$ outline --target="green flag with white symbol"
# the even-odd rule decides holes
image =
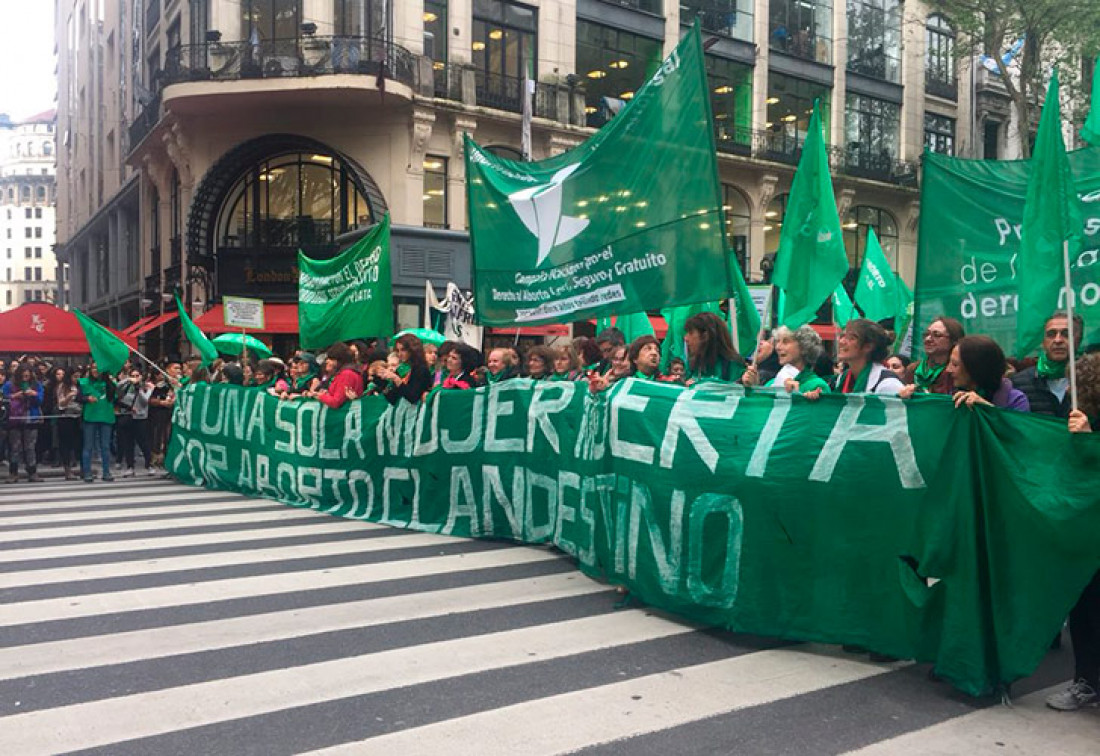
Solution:
[[[847,325],[849,321],[860,317],[859,313],[856,309],[842,283],[838,284],[832,295],[833,313],[833,320],[836,325],[842,328]]]
[[[848,265],[828,162],[828,153],[823,139],[818,105],[816,101],[788,200],[775,263],[773,283],[785,293],[781,324],[793,329],[814,320],[818,310],[848,272]]]
[[[694,28],[617,115],[585,143],[563,154],[534,163],[504,160],[466,139],[467,191],[475,292],[481,322],[487,325],[530,324],[562,322],[724,299],[732,292],[709,97],[699,30]]]
[[[865,253],[855,293],[855,302],[868,319],[876,321],[895,317],[898,313],[898,299],[895,276],[878,241],[873,228],[869,228]]]

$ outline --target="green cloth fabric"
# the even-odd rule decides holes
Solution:
[[[794,379],[799,385],[797,393],[807,393],[819,389],[824,393],[830,393],[832,389],[827,382],[815,373],[811,367],[805,367]],[[777,383],[778,378],[773,378],[764,384],[764,388],[774,388],[785,389],[785,383],[781,385]]]
[[[1036,369],[1039,376],[1045,379],[1060,379],[1066,376],[1068,361],[1053,361],[1049,359],[1045,351],[1040,350],[1040,352]]]
[[[861,317],[844,287],[842,282],[835,289],[832,295],[833,311],[833,320],[836,325],[842,328],[847,325],[848,321]]]
[[[87,340],[92,357],[101,373],[108,374],[114,374],[121,370],[129,357],[130,347],[110,331],[75,308],[73,312],[77,318]]]
[[[920,392],[930,392],[933,386],[940,377],[946,368],[946,364],[934,365],[929,363],[927,357],[918,363],[915,369],[914,376],[914,382]]]
[[[897,317],[899,302],[895,275],[891,269],[873,228],[869,227],[867,240],[860,274],[855,291],[855,303],[869,320],[876,321]]]
[[[794,329],[813,320],[819,308],[830,296],[849,270],[830,172],[828,151],[823,140],[819,106],[816,100],[802,152],[787,201],[772,282],[785,293],[781,324]]]
[[[636,378],[640,380],[650,381],[654,381],[658,380],[658,374],[648,375],[640,371],[635,371],[632,377]]]
[[[1080,137],[1091,146],[1100,146],[1100,57],[1094,61],[1094,68],[1091,92],[1091,101],[1088,116],[1080,132]]]
[[[1033,154],[1020,236],[1018,305],[1016,320],[1016,354],[1023,357],[1042,343],[1045,324],[1051,312],[1059,309],[1060,294],[1065,284],[1064,246],[1068,241],[1070,261],[1075,260],[1081,252],[1083,220],[1076,187],[1063,140],[1061,127],[1058,72],[1056,68],[1046,93]]]
[[[742,364],[719,359],[709,371],[701,371],[697,372],[689,369],[685,377],[686,381],[701,382],[712,381],[732,383],[739,382],[747,367]]]
[[[866,392],[870,374],[874,363],[868,363],[863,369],[855,378],[852,386],[845,391],[845,386],[848,381],[850,370],[845,370],[839,375],[836,383],[837,391],[843,393],[862,393]]]
[[[115,416],[112,404],[107,397],[107,381],[101,377],[96,379],[86,376],[79,380],[78,384],[81,392],[86,397],[94,397],[97,401],[84,403],[82,417],[85,422],[95,422],[111,424],[115,424]]]
[[[188,315],[183,306],[178,293],[175,297],[183,332],[194,348],[200,353],[202,366],[206,367],[213,363],[218,357],[218,352],[216,347],[212,342],[194,322]]]

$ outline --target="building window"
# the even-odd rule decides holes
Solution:
[[[25,289],[23,293],[23,300],[25,304],[32,301],[31,291]]]
[[[21,201],[25,202],[29,202],[31,198],[31,189],[29,185],[23,185],[20,190]]]
[[[725,217],[725,227],[729,246],[746,278],[749,274],[750,258],[749,249],[750,227],[750,211],[748,203],[741,191],[729,184],[723,184],[723,210]]]
[[[335,35],[340,36],[370,38],[384,40],[389,38],[386,8],[387,4],[385,0],[333,0],[334,6]]]
[[[34,267],[34,281],[42,281],[42,267]]]
[[[31,227],[25,227],[25,238],[29,238],[27,239],[33,238],[33,231]]]
[[[447,59],[447,5],[445,0],[425,0],[423,13],[424,31],[424,56],[435,62],[433,66],[437,71],[445,66]]]
[[[789,195],[783,194],[773,198],[769,203],[765,212],[765,220],[763,228],[765,241],[765,260],[761,264],[765,274],[766,280],[770,280],[771,266],[769,255],[773,256],[778,249],[780,236],[784,220],[786,206]]]
[[[926,91],[930,94],[952,100],[957,99],[957,77],[955,55],[955,32],[944,17],[938,14],[933,14],[928,17],[926,27],[926,66],[925,71]]]
[[[849,39],[847,69],[863,75],[896,83],[900,81],[901,15],[899,0],[848,0],[847,10]]]
[[[767,133],[766,149],[768,158],[785,162],[796,162],[807,134],[815,100],[819,100],[819,106],[823,129],[823,137],[827,144],[830,137],[830,89],[824,85],[771,72],[768,79],[767,118],[765,125]]]
[[[6,305],[12,305],[13,301],[12,291],[8,290],[6,293]],[[10,270],[9,272],[9,281],[10,279]]]
[[[847,282],[849,293],[853,292],[866,248],[868,229],[873,228],[885,255],[892,268],[897,269],[898,233],[896,221],[888,211],[873,206],[857,206],[850,209],[842,224],[845,246],[849,259],[850,271]]]
[[[219,247],[259,249],[282,248],[294,251],[300,247],[308,254],[319,247],[328,252],[337,235],[359,226],[366,227],[375,221],[365,197],[356,189],[351,174],[339,161],[327,155],[292,152],[277,155],[252,165],[229,191],[218,221]]]
[[[703,31],[749,42],[753,42],[753,0],[680,0],[680,24],[691,24],[695,18],[699,18]]]
[[[34,230],[34,238],[42,238],[42,228],[40,227],[35,227]]]
[[[254,43],[278,40],[283,41],[295,41],[298,37],[301,21],[300,0],[241,0],[240,4],[241,14],[241,31],[243,38]]]
[[[522,109],[522,81],[529,66],[533,77],[537,75],[537,54],[536,49],[538,16],[536,8],[500,0],[477,0],[474,4],[472,47],[475,75],[477,104],[520,113]]]
[[[431,228],[448,228],[447,209],[447,158],[438,156],[427,155],[423,162],[424,172],[424,183],[423,204],[424,226]]]
[[[954,155],[955,125],[955,119],[926,112],[924,116],[924,123],[925,145],[931,151],[948,155]]]
[[[30,281],[32,274],[32,267],[25,267],[25,272],[24,281]]]
[[[831,63],[832,41],[832,30],[831,26],[832,0],[769,0],[769,45],[770,49],[826,64]]]
[[[1000,151],[999,147],[1000,143],[1000,122],[994,121],[985,121],[983,128],[983,158],[988,160],[991,159],[999,159]]]
[[[25,259],[31,259],[32,257],[32,248],[30,247],[25,247]]]
[[[42,255],[42,248],[40,247],[35,247],[34,250],[34,257],[37,259],[41,259]]]
[[[735,151],[751,149],[752,123],[752,88],[753,70],[752,66],[707,54],[705,60],[716,131],[716,144],[720,151]]]
[[[42,218],[42,209],[40,208],[35,208],[34,216],[37,220]]]
[[[883,178],[891,176],[898,153],[900,116],[900,106],[894,103],[850,93],[846,102],[846,146],[845,159],[849,172],[869,178]]]
[[[29,208],[25,208],[25,217],[28,219],[32,218],[33,211],[32,208],[27,207]],[[9,219],[10,217],[10,210],[9,212]]]
[[[577,71],[584,79],[586,91],[586,112],[588,125],[598,127],[614,116],[648,78],[648,74],[661,62],[662,46],[660,41],[626,32],[610,27],[577,19]]]

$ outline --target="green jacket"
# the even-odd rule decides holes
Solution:
[[[115,415],[113,405],[113,387],[109,387],[107,381],[102,377],[95,379],[85,376],[78,383],[83,404],[83,411],[82,415],[84,422],[95,422],[109,424],[115,424]],[[87,397],[95,397],[97,401],[93,403],[87,401]]]

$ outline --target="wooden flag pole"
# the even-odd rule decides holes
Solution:
[[[1078,410],[1076,367],[1075,360],[1077,351],[1074,318],[1074,304],[1075,297],[1072,287],[1069,246],[1069,239],[1064,239],[1063,244],[1063,258],[1065,281],[1067,322],[1070,355],[1069,359],[1069,370],[1071,401],[1071,407],[1074,412]]]

